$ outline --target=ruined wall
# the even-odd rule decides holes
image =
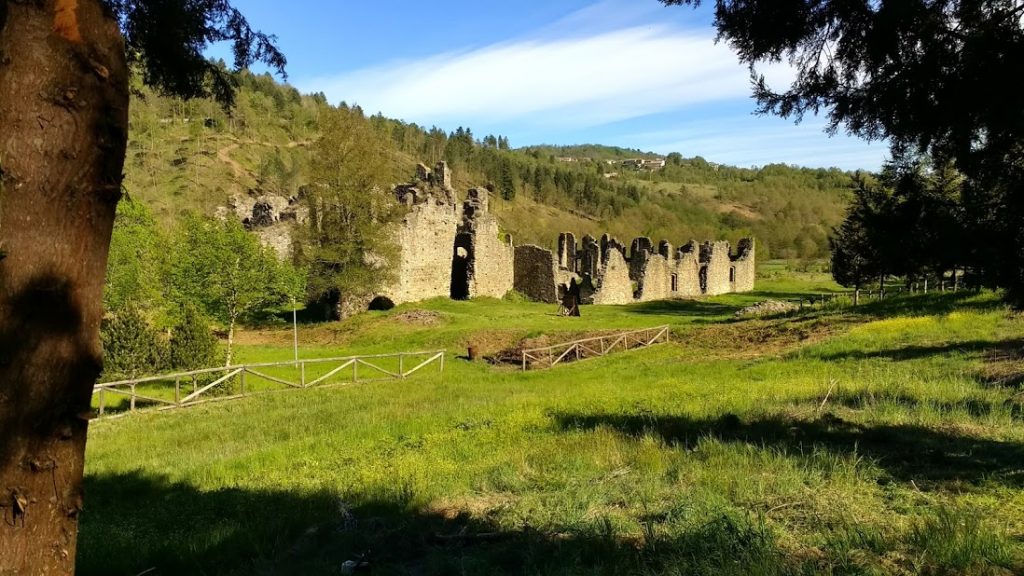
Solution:
[[[700,260],[703,268],[704,282],[704,294],[709,295],[725,294],[731,292],[730,271],[731,267],[730,252],[730,244],[726,241],[715,241],[702,244],[700,250]]]
[[[381,290],[381,295],[387,296],[396,304],[450,295],[451,272],[456,229],[462,219],[456,206],[434,200],[428,200],[420,204],[413,205],[403,220],[398,224],[395,237],[400,249],[399,261],[396,267],[395,282]]]
[[[593,304],[626,304],[634,301],[632,283],[629,276],[629,266],[619,250],[610,250],[606,257],[606,263],[595,278],[595,290],[592,301]]]
[[[557,286],[560,282],[555,258],[551,251],[534,245],[515,246],[514,263],[514,289],[533,300],[542,302],[555,303],[559,301]]]
[[[699,250],[695,241],[691,241],[677,250],[675,266],[676,282],[677,291],[673,292],[673,296],[680,297],[693,297],[701,295]]]
[[[558,246],[558,267],[565,269],[571,272],[575,272],[577,268],[577,263],[576,240],[574,234],[567,232],[559,233]]]
[[[511,236],[506,234],[499,236],[500,232],[497,219],[491,215],[477,213],[472,231],[472,260],[471,267],[470,298],[485,296],[501,298],[514,288],[514,250]]]
[[[755,252],[755,243],[753,238],[744,238],[738,242],[736,255],[732,257],[733,278],[732,287],[732,292],[744,292],[754,290],[756,273]]]
[[[671,290],[671,277],[675,269],[674,262],[672,263],[660,254],[647,256],[641,269],[638,284],[638,300],[643,301],[659,300],[669,298],[674,295]]]

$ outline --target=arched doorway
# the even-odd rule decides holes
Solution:
[[[391,299],[385,296],[377,296],[368,304],[368,310],[373,311],[383,311],[392,309],[395,305]]]
[[[450,297],[456,300],[464,300],[469,298],[469,286],[470,262],[472,255],[472,250],[470,238],[468,234],[461,233],[456,235],[451,266]]]

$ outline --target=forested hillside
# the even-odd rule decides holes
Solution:
[[[565,147],[537,146],[515,149],[501,136],[474,134],[469,127],[449,131],[404,123],[378,115],[370,117],[371,124],[391,143],[384,181],[401,182],[412,176],[416,162],[449,161],[459,188],[486,184],[493,192],[492,209],[517,242],[551,246],[561,230],[598,235],[606,231],[624,239],[643,234],[679,243],[689,239],[736,238],[752,234],[759,240],[759,257],[810,258],[828,255],[828,231],[841,220],[851,182],[850,175],[839,170],[807,169],[776,165],[755,169],[722,166],[672,153],[665,168],[643,171],[621,165],[623,159],[656,157],[636,150],[592,145]],[[329,105],[322,94],[305,95],[268,77],[242,73],[236,106],[229,114],[211,100],[172,100],[139,86],[131,110],[131,131],[125,182],[128,195],[147,205],[161,224],[170,227],[186,212],[212,214],[233,195],[267,194],[300,198],[309,172],[309,145],[319,137],[319,116]],[[341,105],[356,114],[364,114],[357,106]]]

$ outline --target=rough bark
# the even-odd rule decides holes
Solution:
[[[5,254],[0,261],[0,553],[0,574],[72,574],[79,516],[82,506],[81,484],[91,389],[101,369],[99,330],[102,313],[102,291],[115,206],[119,198],[127,132],[128,91],[124,47],[117,25],[98,0],[0,1],[0,249]]]

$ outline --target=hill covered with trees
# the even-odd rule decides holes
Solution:
[[[842,219],[852,182],[851,175],[836,169],[808,169],[775,164],[757,169],[714,165],[699,157],[687,159],[672,153],[665,167],[651,170],[626,167],[621,161],[635,158],[650,159],[657,155],[628,149],[591,145],[564,147],[536,146],[514,149],[503,136],[473,134],[471,128],[459,127],[451,131],[402,122],[378,114],[366,118],[388,144],[379,180],[398,184],[412,176],[416,162],[449,161],[460,189],[484,184],[494,192],[492,206],[505,230],[512,233],[518,242],[552,246],[560,230],[598,235],[605,232],[627,239],[640,234],[680,242],[695,239],[757,237],[760,257],[816,258],[828,255],[828,231]],[[302,198],[310,177],[310,147],[320,136],[322,114],[331,107],[322,94],[304,95],[266,75],[240,74],[235,107],[229,112],[212,100],[195,99],[188,101],[165,97],[139,85],[132,105],[125,187],[129,196],[147,206],[161,226],[172,229],[185,213],[212,215],[233,196],[272,194],[286,198]],[[342,103],[341,108],[351,114],[365,116],[361,109]]]

